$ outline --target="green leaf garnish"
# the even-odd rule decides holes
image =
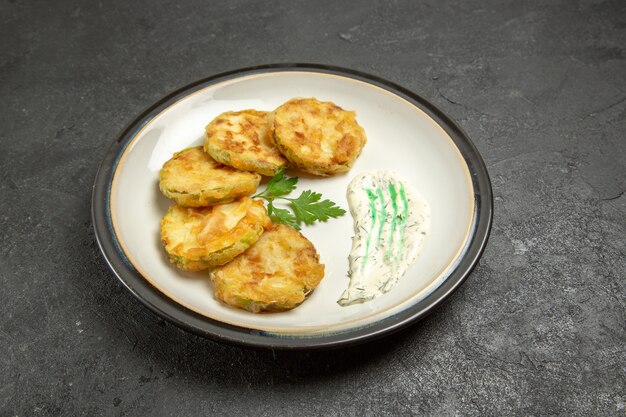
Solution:
[[[291,226],[297,230],[301,229],[297,222],[297,220],[293,213],[288,210],[274,207],[272,203],[268,203],[268,206],[272,205],[272,212],[270,216],[273,222],[283,223]]]
[[[309,225],[317,221],[326,221],[330,218],[336,218],[344,215],[347,212],[330,200],[326,200],[320,201],[322,194],[308,190],[303,191],[299,197],[295,198],[284,197],[295,190],[298,179],[297,177],[284,177],[284,167],[269,181],[267,187],[263,192],[257,194],[252,198],[261,198],[268,202],[267,210],[273,221],[286,224],[300,230],[299,224],[302,223]],[[286,209],[276,207],[274,204],[275,199],[288,201],[293,213]]]
[[[338,206],[333,202],[329,200],[318,201],[321,199],[321,194],[306,189],[297,199],[289,199],[297,218],[306,224],[312,224],[315,220],[323,221],[327,221],[330,217],[335,218],[343,215],[347,212]]]
[[[263,192],[252,197],[255,198],[262,198],[267,200],[267,198],[273,198],[283,196],[288,194],[295,189],[298,181],[298,177],[284,177],[284,168],[281,168],[269,181],[266,188]]]

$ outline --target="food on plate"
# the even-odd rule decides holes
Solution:
[[[271,222],[261,201],[255,201],[248,197],[244,197],[236,201],[204,208],[193,208],[176,205],[170,207],[161,224],[161,240],[171,262],[181,269],[188,271],[198,271],[225,264],[246,250],[256,242]]]
[[[307,296],[320,282],[324,276],[324,265],[319,262],[319,257],[313,244],[295,229],[283,224],[272,224],[252,247],[229,263],[213,270],[210,275],[215,287],[215,296],[224,303],[256,313],[282,311],[292,309],[304,301]]]
[[[214,160],[204,152],[201,146],[197,146],[175,153],[173,157],[165,163],[159,174],[159,187],[163,194],[182,206],[191,207],[203,207],[232,201],[255,192],[261,180],[261,175],[249,172],[243,172],[224,165]]]
[[[159,175],[159,187],[164,195],[178,204],[171,206],[161,222],[161,240],[170,261],[182,270],[195,271],[210,270],[209,275],[214,284],[216,298],[229,305],[253,312],[273,312],[290,310],[302,303],[324,277],[325,269],[313,244],[298,231],[301,225],[343,216],[345,210],[311,190],[302,191],[298,197],[291,197],[299,178],[284,176],[284,170],[290,162],[301,170],[320,176],[326,176],[347,171],[357,158],[366,142],[365,130],[357,123],[355,113],[343,109],[331,102],[321,102],[314,98],[298,98],[287,101],[273,112],[252,110],[230,111],[220,114],[206,126],[204,146],[191,147],[176,153],[162,168]],[[264,190],[252,197],[260,183],[261,175],[272,176]]]
[[[223,113],[218,116],[206,126],[204,150],[212,157],[223,164],[231,166],[240,170],[256,172],[263,175],[272,176],[287,164],[287,160],[277,148],[272,137],[271,125],[269,123],[269,113],[264,111],[249,110],[231,111]]]
[[[268,204],[268,211],[273,221],[289,225],[297,230],[300,230],[300,223],[311,224],[317,221],[326,221],[331,217],[336,218],[344,215],[346,211],[329,200],[318,201],[321,199],[321,194],[308,190],[303,191],[298,198],[290,198],[285,196],[295,190],[299,177],[285,177],[283,168],[268,182],[265,190],[255,195],[254,198],[260,198],[266,200]],[[275,207],[274,200],[282,200],[289,203],[291,211],[285,208]]]
[[[430,208],[428,204],[410,184],[392,171],[377,171],[359,175],[350,182],[347,194],[350,211],[354,220],[354,232],[352,248],[349,258],[349,268],[350,284],[338,301],[340,305],[345,306],[370,300],[389,291],[404,274],[410,265],[414,263],[422,249],[430,228]]]
[[[321,102],[314,98],[296,98],[288,101],[276,109],[271,115],[274,140],[280,150],[296,167],[315,175],[326,176],[348,171],[360,153],[366,142],[366,136],[364,130],[357,122],[355,112],[345,110],[331,102]]]

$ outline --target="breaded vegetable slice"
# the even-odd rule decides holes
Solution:
[[[163,194],[182,206],[191,207],[205,207],[211,205],[233,201],[241,197],[250,195],[255,192],[261,179],[260,175],[248,172],[243,172],[221,164],[214,160],[203,151],[202,146],[197,146],[175,153],[173,157],[165,163],[160,172],[159,187]]]
[[[366,136],[362,127],[357,123],[355,112],[345,110],[331,102],[321,102],[314,98],[297,98],[288,101],[276,109],[273,114],[274,141],[283,154],[297,167],[312,174],[325,176],[348,171],[366,143]]]
[[[226,165],[232,166],[240,170],[256,172],[263,175],[272,176],[287,164],[287,160],[277,148],[272,137],[271,126],[269,122],[269,113],[255,110],[245,110],[233,112],[225,112],[214,119],[205,129],[206,132],[204,150],[216,160]]]
[[[271,222],[261,201],[255,201],[248,197],[244,197],[234,202],[203,208],[189,208],[175,205],[170,208],[161,223],[161,240],[171,262],[181,269],[189,271],[199,271],[227,263],[243,252],[255,243]]]
[[[210,275],[215,287],[216,298],[232,306],[255,312],[274,312],[292,309],[304,301],[306,297],[320,282],[324,276],[324,265],[319,263],[319,257],[312,243],[296,230],[284,224],[272,224],[252,247],[229,263],[213,270]]]

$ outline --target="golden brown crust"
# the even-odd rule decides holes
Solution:
[[[161,240],[171,262],[181,269],[189,271],[199,271],[228,263],[255,243],[264,231],[271,223],[266,211],[262,202],[253,200],[248,197],[244,197],[234,202],[203,208],[189,208],[176,205],[171,206],[161,223]]]
[[[351,111],[347,111],[331,102],[321,102],[314,98],[297,98],[288,101],[276,109],[272,116],[275,143],[288,160],[299,168],[312,174],[325,176],[348,171],[366,143],[366,138],[364,130],[356,121],[356,114]]]
[[[216,160],[224,164],[229,165],[241,170],[255,172],[268,176],[272,176],[287,164],[287,160],[278,149],[273,140],[271,126],[268,121],[269,113],[255,110],[245,110],[234,112],[224,112],[217,117],[205,128],[205,151]]]
[[[215,297],[227,304],[253,312],[269,312],[289,310],[303,302],[308,294],[318,285],[324,276],[324,265],[319,262],[319,257],[312,243],[296,230],[283,224],[272,224],[252,247],[229,263],[213,270],[210,275],[215,285]]]
[[[203,207],[233,201],[241,197],[250,195],[255,192],[261,179],[260,175],[248,172],[242,172],[219,163],[204,152],[201,146],[197,146],[175,153],[173,157],[165,163],[159,174],[159,187],[163,194],[180,205],[188,207]]]

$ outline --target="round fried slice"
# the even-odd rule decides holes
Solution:
[[[241,197],[250,195],[256,191],[261,179],[260,175],[249,172],[242,172],[221,164],[214,160],[203,151],[202,146],[197,146],[175,153],[173,157],[165,163],[160,172],[159,187],[163,194],[182,206],[191,207],[203,207],[233,201]]]
[[[229,263],[213,270],[210,275],[215,287],[215,297],[227,304],[253,312],[274,312],[292,309],[304,301],[307,295],[317,286],[324,276],[324,265],[319,263],[319,257],[312,243],[296,230],[283,224],[272,224],[252,247]]]
[[[288,101],[275,110],[272,117],[275,143],[288,160],[301,169],[315,175],[325,176],[348,171],[366,143],[366,136],[362,127],[357,123],[355,112],[345,110],[331,102],[321,102],[314,98],[297,98]]]
[[[189,271],[199,271],[227,263],[243,252],[255,243],[264,231],[271,223],[263,203],[244,196],[235,202],[203,208],[191,208],[175,205],[170,208],[161,223],[161,240],[171,262],[181,269]]]
[[[224,164],[229,165],[241,170],[256,172],[263,175],[272,176],[287,164],[287,160],[277,148],[272,137],[271,126],[269,122],[269,113],[255,110],[245,110],[234,112],[225,112],[214,119],[205,129],[206,132],[204,150],[216,160]]]

